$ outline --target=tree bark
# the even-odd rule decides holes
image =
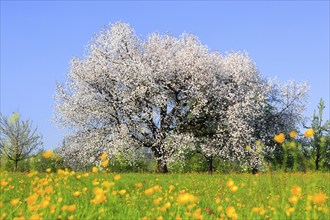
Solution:
[[[258,173],[258,169],[255,165],[253,168],[252,166],[252,173],[253,175]]]
[[[161,160],[157,160],[157,166],[156,171],[157,173],[161,173],[165,174],[163,173],[168,173],[168,171],[166,163],[162,162]]]
[[[205,158],[207,159],[207,163],[208,173],[211,174],[213,173],[213,159],[214,158],[210,157]]]
[[[16,159],[14,162],[14,172],[18,171],[17,170],[18,165],[18,161]]]
[[[317,151],[316,160],[315,161],[316,171],[320,170],[319,169],[319,159],[320,161],[319,157],[320,159],[319,151]]]
[[[165,162],[161,159],[163,155],[162,152],[159,151],[159,148],[154,147],[152,148],[151,148],[157,161],[156,173],[168,173],[167,165],[166,162]]]

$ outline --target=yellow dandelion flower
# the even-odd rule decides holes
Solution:
[[[159,203],[164,199],[160,197],[161,198],[158,198],[154,199],[153,204],[155,205],[159,205]]]
[[[307,129],[304,134],[306,138],[312,138],[314,135],[314,129],[310,128],[312,129]]]
[[[133,186],[136,188],[138,188],[142,187],[143,184],[141,183],[137,183]]]
[[[68,206],[67,205],[63,205],[61,208],[62,211],[66,211]]]
[[[297,196],[301,196],[302,188],[297,185],[293,185],[290,190],[292,194]]]
[[[282,144],[283,143],[285,139],[285,135],[282,133],[279,134],[274,136],[274,140],[279,143]]]
[[[229,179],[226,183],[227,187],[231,187],[234,186],[234,181],[231,179]]]
[[[52,213],[55,213],[56,207],[55,203],[54,205],[52,205],[51,204],[50,213],[54,214]]]
[[[288,201],[292,204],[297,204],[298,200],[298,197],[297,196],[293,196],[288,199]]]
[[[308,211],[312,210],[312,206],[311,205],[307,205],[306,209],[304,210]]]
[[[165,207],[161,207],[157,209],[161,212],[166,212],[167,209]]]
[[[53,153],[53,151],[49,150],[45,152],[44,152],[42,156],[47,159],[51,157],[52,157]]]
[[[19,203],[20,199],[18,198],[16,199],[14,199],[10,201],[11,206],[15,206]]]
[[[119,174],[117,175],[115,175],[114,178],[115,181],[119,180],[121,177]]]
[[[164,207],[168,209],[169,207],[170,209],[171,204],[172,203],[168,202],[164,204]]]
[[[96,195],[94,199],[92,200],[91,201],[92,204],[99,204],[106,200],[106,197],[103,195]]]
[[[157,192],[161,192],[162,191],[162,187],[158,185],[156,185],[152,188]]]
[[[50,202],[49,200],[44,200],[43,202],[42,200],[41,207],[43,208],[47,208],[49,206]]]
[[[105,151],[100,157],[101,160],[105,160],[108,156],[108,155]]]
[[[126,192],[125,188],[124,190],[120,190],[118,193],[121,195],[124,195]]]
[[[195,219],[203,219],[203,216],[201,214],[201,210],[199,207],[198,209],[194,211],[192,217]]]
[[[163,220],[163,217],[162,216],[158,216],[157,219],[158,220]]]
[[[232,206],[230,206],[226,208],[226,215],[230,218],[236,219],[237,217],[236,211],[234,207]]]
[[[265,215],[266,211],[263,207],[259,212],[260,215]]]
[[[312,199],[315,204],[322,204],[329,198],[323,193],[321,192],[312,196]]]
[[[177,199],[177,203],[178,202],[182,204],[187,204],[189,202],[197,202],[198,200],[198,198],[193,195],[189,193],[183,193],[185,194],[180,194]]]
[[[238,188],[235,184],[234,186],[231,186],[230,189],[231,192],[235,192],[239,189]]]
[[[154,189],[152,188],[148,188],[150,189],[145,190],[145,194],[148,195],[150,195],[154,193]]]
[[[92,170],[93,173],[97,173],[98,172],[98,168],[97,167],[93,167]]]
[[[182,220],[182,217],[181,219],[180,215],[177,214],[175,218],[175,220]]]
[[[107,167],[109,163],[109,161],[107,160],[105,160],[101,162],[101,166],[103,167]]]
[[[91,200],[91,203],[94,204],[99,204],[104,201],[106,200],[105,193],[108,192],[100,188],[97,187],[93,189],[94,195],[95,193],[95,198]]]
[[[46,172],[50,173],[48,172],[51,172],[51,168],[47,168],[46,171]]]
[[[73,215],[72,215],[68,217],[68,220],[73,220],[74,219]]]
[[[217,209],[217,211],[220,211],[218,212],[222,211],[223,207],[222,206],[218,206]]]
[[[82,192],[76,191],[72,194],[76,197],[78,197],[81,193]]]
[[[75,204],[67,206],[67,209],[65,209],[69,212],[74,212],[76,209],[77,208]]]
[[[4,218],[8,215],[6,213],[2,213],[0,218],[1,220],[6,219]]]
[[[8,185],[10,183],[2,180],[1,181],[1,186],[4,187]],[[30,177],[32,176],[29,176],[29,173],[28,176]],[[33,175],[33,174],[32,173],[32,175]]]
[[[37,200],[39,196],[38,194],[34,193],[34,194],[26,198],[25,201],[26,201],[28,205],[33,205]]]
[[[259,208],[258,207],[254,207],[252,210],[253,213],[258,213],[259,212]]]
[[[296,138],[297,134],[297,132],[295,131],[291,131],[289,134],[290,137],[292,138]]]
[[[103,187],[108,188],[113,185],[115,184],[111,184],[114,182],[104,181],[102,184]]]
[[[92,185],[95,186],[99,185],[99,183],[96,179],[92,181]]]
[[[57,171],[57,175],[58,174],[60,175],[65,174],[65,171],[61,169],[58,169]]]
[[[248,151],[251,150],[251,146],[247,145],[249,146],[247,146],[244,148]]]
[[[295,208],[291,207],[292,208],[287,208],[286,210],[286,214],[288,217],[292,215],[291,214],[295,211]]]
[[[53,193],[53,187],[51,186],[46,186],[45,189],[45,193],[49,194]]]

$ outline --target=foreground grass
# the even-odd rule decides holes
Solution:
[[[263,174],[254,176],[249,174],[216,175],[198,174],[169,174],[165,175],[149,174],[113,174],[91,173],[77,173],[60,170],[57,174],[51,173],[43,174],[33,173],[1,173],[1,219],[98,219],[237,219],[330,219],[329,212],[329,202],[327,198],[330,194],[329,181],[330,173],[284,174]]]

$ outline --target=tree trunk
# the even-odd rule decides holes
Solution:
[[[319,169],[320,154],[320,148],[319,144],[317,144],[316,149],[316,157],[315,161],[316,171],[320,170]]]
[[[252,166],[252,174],[254,175],[258,173],[258,169],[255,165],[253,168]],[[271,171],[270,170],[270,172],[271,172]]]
[[[319,169],[319,156],[320,158],[319,153],[317,153],[315,162],[316,170],[317,172]]]
[[[17,170],[18,165],[18,161],[16,159],[14,162],[14,172],[18,171]]]
[[[213,159],[214,158],[210,157],[205,158],[207,159],[207,163],[208,173],[211,174],[213,173]]]
[[[151,148],[154,154],[155,159],[156,157],[157,163],[156,172],[159,173],[168,173],[167,165],[166,162],[165,162],[161,159],[163,155],[162,152],[159,151],[159,148],[154,147],[152,148]]]
[[[156,172],[159,173],[168,173],[168,171],[166,163],[162,162],[161,160],[157,160],[157,165]]]

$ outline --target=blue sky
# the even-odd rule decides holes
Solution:
[[[142,38],[153,32],[170,33],[177,36],[184,32],[195,34],[211,49],[224,53],[230,51],[245,50],[256,63],[262,76],[272,78],[276,77],[282,82],[292,79],[299,81],[307,80],[311,86],[310,101],[306,115],[311,116],[321,97],[325,100],[326,107],[325,118],[329,117],[329,1],[272,1],[268,2],[254,1],[187,2],[109,2],[75,1],[67,2],[61,1],[47,2],[35,1],[1,1],[1,113],[7,115],[19,110],[23,119],[31,119],[43,136],[45,149],[52,149],[59,146],[64,132],[51,122],[53,111],[55,86],[56,82],[65,82],[65,76],[68,71],[70,59],[74,56],[81,57],[84,53],[84,48],[94,35],[109,24],[120,20],[129,23]]]

